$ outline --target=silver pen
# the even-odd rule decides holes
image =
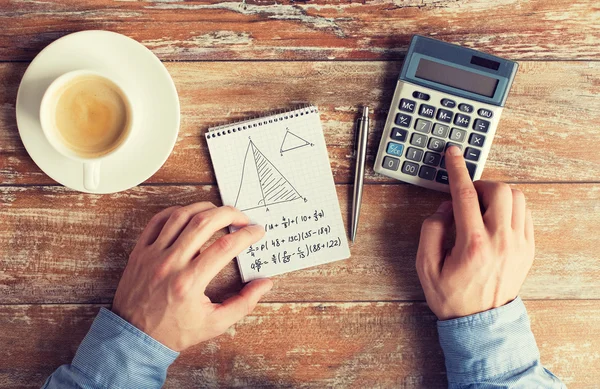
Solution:
[[[363,181],[365,167],[367,143],[367,140],[369,128],[369,107],[363,106],[362,116],[358,121],[358,135],[355,142],[356,161],[354,187],[352,207],[351,242],[355,242],[357,231],[362,197]]]

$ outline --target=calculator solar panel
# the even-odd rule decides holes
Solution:
[[[374,168],[376,172],[410,183],[436,190],[449,191],[447,173],[445,169],[444,152],[451,145],[456,145],[463,151],[469,173],[473,180],[480,179],[492,143],[507,94],[517,69],[517,63],[494,56],[429,38],[414,35],[401,74],[398,80],[380,144]]]

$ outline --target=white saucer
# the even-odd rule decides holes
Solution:
[[[54,79],[66,72],[79,69],[94,70],[117,78],[132,95],[136,112],[137,129],[128,143],[121,150],[102,161],[100,184],[93,193],[113,193],[134,187],[151,177],[166,161],[176,143],[180,122],[180,108],[176,88],[167,70],[158,58],[142,44],[128,37],[108,31],[84,31],[65,36],[51,43],[35,57],[22,78],[16,101],[16,115],[19,132],[25,147],[32,159],[48,176],[67,187],[84,192],[90,192],[83,187],[83,165],[61,155],[49,144],[42,131],[39,118],[40,103],[45,90]]]

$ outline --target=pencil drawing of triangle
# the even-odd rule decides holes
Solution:
[[[288,202],[303,198],[284,175],[270,162],[260,150],[250,141],[246,151],[243,164],[242,175],[235,204],[234,206],[243,211],[261,207],[266,207],[275,204]]]
[[[288,130],[287,130],[284,136],[280,150],[281,153],[302,147],[310,145],[310,142],[309,142]]]

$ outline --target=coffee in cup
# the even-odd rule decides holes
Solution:
[[[131,136],[133,117],[130,99],[116,81],[96,72],[79,70],[60,75],[49,87],[43,97],[40,110],[40,118],[43,131],[51,145],[60,153],[72,159],[83,162],[84,187],[89,190],[95,190],[99,184],[100,161],[122,147]]]

